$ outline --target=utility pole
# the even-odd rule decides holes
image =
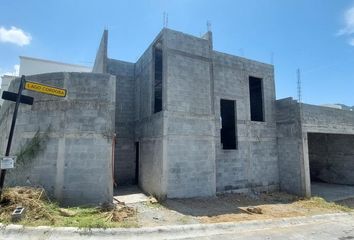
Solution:
[[[301,81],[301,77],[300,68],[298,68],[297,71],[297,89],[298,101],[301,105],[302,99],[302,90]]]

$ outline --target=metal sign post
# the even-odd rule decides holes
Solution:
[[[13,114],[11,126],[9,135],[8,140],[5,156],[9,156],[11,148],[12,140],[15,127],[18,110],[20,104],[21,96],[23,89],[25,80],[25,76],[23,75],[22,75],[21,79],[17,96],[16,103]],[[4,183],[6,173],[6,169],[2,169],[1,171],[0,184],[0,200],[2,194]]]
[[[3,91],[2,95],[2,99],[15,102],[17,101],[17,98],[18,94],[11,92],[7,91]],[[29,96],[23,95],[21,95],[20,102],[21,103],[31,105],[33,105],[33,102],[34,98]]]

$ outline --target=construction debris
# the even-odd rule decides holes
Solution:
[[[158,201],[155,197],[151,196],[149,196],[148,201],[149,203],[154,204],[158,203]]]
[[[72,217],[76,215],[77,215],[77,213],[71,210],[63,208],[59,208],[59,212],[61,216],[68,217]]]
[[[263,214],[262,209],[259,207],[248,207],[246,210],[251,213],[258,214]]]
[[[25,213],[25,208],[21,207],[19,207],[15,208],[15,209],[11,215],[11,221],[13,222],[17,222],[19,221],[24,217]]]
[[[20,224],[38,226],[48,225],[65,226],[92,227],[111,227],[120,226],[120,222],[124,222],[124,224],[135,224],[136,210],[137,209],[126,206],[124,203],[120,202],[116,204],[110,203],[103,204],[98,207],[88,207],[82,206],[67,208],[60,207],[55,203],[50,201],[43,188],[22,187],[6,188],[3,193],[3,197],[0,202],[0,222],[7,224],[13,222],[20,222]]]
[[[104,212],[105,212],[106,218],[107,221],[118,222],[124,221],[125,220],[136,215],[136,209],[131,207],[126,206],[125,204],[121,202],[121,203],[115,204],[114,203],[113,208],[104,207],[106,208],[101,207],[101,211]]]
[[[12,220],[14,219],[16,221],[20,219],[19,216],[20,214],[23,219],[24,211],[20,213],[18,211],[16,212],[16,208],[20,207],[26,209],[26,214],[25,218],[34,219],[44,219],[53,222],[54,220],[50,213],[48,211],[45,205],[49,200],[43,188],[19,187],[15,187],[13,188],[9,188],[4,190],[2,198],[0,204],[0,219],[5,220],[5,219]],[[19,213],[14,217],[12,216],[14,212]]]
[[[248,214],[263,214],[263,210],[259,207],[255,207],[251,206],[252,207],[238,207],[240,210]]]

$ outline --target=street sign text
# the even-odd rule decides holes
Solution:
[[[67,93],[67,91],[68,90],[59,88],[46,85],[39,83],[27,81],[25,83],[24,89],[34,91],[42,93],[56,96],[61,97],[65,97]]]

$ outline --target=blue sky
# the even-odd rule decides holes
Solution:
[[[354,0],[210,0],[131,0],[127,1],[41,0],[22,1],[18,0],[0,0],[0,74],[14,71],[14,65],[19,63],[19,55],[35,57],[85,65],[92,65],[103,29],[109,28],[109,57],[129,61],[136,61],[163,26],[163,12],[168,12],[168,27],[177,30],[198,36],[206,31],[206,21],[211,21],[214,40],[214,49],[268,63],[273,62],[275,66],[277,98],[297,97],[296,82],[296,69],[301,68],[303,101],[314,104],[335,103],[354,104]]]

